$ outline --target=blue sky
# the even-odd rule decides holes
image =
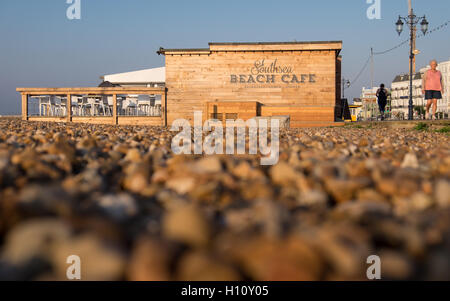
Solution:
[[[370,20],[365,16],[368,5],[365,0],[229,0],[225,1],[183,0],[154,1],[150,0],[81,0],[82,13],[81,20],[69,20],[65,17],[68,6],[65,0],[0,0],[0,114],[16,114],[20,112],[20,96],[14,91],[17,86],[39,87],[94,86],[99,84],[101,75],[164,66],[164,57],[155,53],[160,46],[168,48],[203,48],[208,46],[208,42],[229,42],[342,40],[344,44],[343,51],[343,77],[353,80],[368,57],[372,46],[376,52],[388,49],[407,39],[406,31],[399,38],[394,26],[399,14],[407,15],[407,0],[381,0],[381,20]],[[440,61],[450,59],[450,25],[443,29],[418,40],[417,47],[422,52],[417,58],[418,67],[423,67],[432,57]],[[384,55],[375,57],[375,83],[390,83],[395,75],[408,70],[408,45]],[[450,20],[450,0],[412,0],[417,15],[426,14],[432,28]],[[346,93],[351,98],[359,96],[361,86],[370,86],[370,67]]]

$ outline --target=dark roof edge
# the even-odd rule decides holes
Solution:
[[[320,44],[339,43],[343,43],[342,39],[341,41],[303,41],[283,42],[212,42],[208,44],[210,45],[285,45],[306,44]]]
[[[195,48],[177,49],[167,49],[160,47],[160,48],[157,52],[158,55],[163,54],[164,54],[167,52],[203,52],[210,51],[210,49],[208,48]]]
[[[209,46],[216,45],[222,46],[227,45],[233,46],[244,45],[290,45],[313,44],[322,44],[339,43],[343,43],[342,39],[341,41],[312,41],[290,42],[226,42],[222,43],[212,42],[208,44]],[[211,51],[210,48],[196,48],[174,49],[166,49],[162,47],[156,52],[159,55],[164,54],[167,52],[204,52]]]

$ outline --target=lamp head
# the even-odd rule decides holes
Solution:
[[[404,24],[403,21],[402,22],[400,15],[399,18],[396,24],[396,30],[400,36],[401,32],[402,34]]]
[[[428,21],[427,21],[425,16],[424,16],[422,21],[421,24],[421,28],[424,35],[427,33],[429,24]]]

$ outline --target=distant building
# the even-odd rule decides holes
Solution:
[[[144,87],[165,87],[165,67],[161,67],[159,68],[154,68],[122,73],[115,74],[105,75],[101,77],[104,83],[107,82],[116,86],[129,87],[133,86]]]
[[[376,118],[379,114],[379,110],[377,101],[376,92],[378,91],[379,87],[367,88],[363,87],[362,90],[360,99],[361,101],[361,116],[363,119],[367,119]]]
[[[392,114],[394,118],[407,118],[409,110],[409,89],[410,81],[409,74],[404,74],[400,75],[397,75],[393,81],[391,87],[391,108]],[[413,102],[414,106],[419,106],[424,107],[426,103],[422,94],[422,73],[418,71],[413,77]]]
[[[443,99],[438,101],[438,112],[450,113],[450,60],[438,63],[438,65],[437,69],[442,72],[444,87],[445,91],[444,92]],[[430,65],[426,67],[421,69],[420,71],[423,75],[429,68],[430,70]]]
[[[353,98],[353,100],[352,104],[355,105],[362,104],[362,102],[360,98]]]
[[[165,87],[165,67],[161,67],[157,68],[147,69],[141,70],[128,72],[101,76],[102,83],[98,87],[146,87],[150,88]],[[150,104],[155,105],[162,105],[162,99],[161,95],[150,95],[151,97]],[[137,101],[138,95],[131,95],[130,99],[133,99]]]
[[[362,119],[363,118],[362,101],[360,98],[355,98],[354,97],[353,102],[350,106],[349,105],[352,118],[352,121],[357,121]]]

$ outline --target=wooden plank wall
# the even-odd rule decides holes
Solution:
[[[163,126],[163,117],[131,117],[119,116],[117,124],[120,125],[127,125],[146,126]]]
[[[193,111],[204,111],[203,118],[206,119],[209,108],[205,104],[212,102],[259,102],[262,106],[261,114],[275,115],[282,114],[291,115],[291,124],[299,124],[312,121],[323,122],[333,122],[339,89],[340,75],[338,79],[337,55],[336,50],[296,51],[213,51],[208,55],[204,54],[188,55],[166,54],[167,117],[169,126],[175,119],[184,118],[193,121]],[[289,66],[293,68],[292,74],[298,75],[305,74],[315,74],[315,83],[286,84],[281,82],[279,73],[276,84],[249,84],[231,83],[231,75],[249,75],[256,62],[264,59],[266,67],[276,59],[278,66]],[[285,108],[276,110],[276,106]],[[264,107],[266,105],[275,107]]]
[[[250,102],[211,102],[207,103],[207,113],[206,118],[211,119],[216,118],[211,115],[217,111],[217,113],[222,115],[222,121],[225,121],[227,118],[227,114],[231,115],[236,114],[236,118],[229,117],[229,119],[241,119],[245,121],[254,117],[258,115],[258,109],[259,103],[252,101],[254,102],[248,101]]]
[[[341,94],[342,96],[342,76],[341,72],[342,66],[342,58],[343,57],[339,56],[336,59],[336,96],[335,113],[335,117],[336,119],[341,115],[342,109]]]

